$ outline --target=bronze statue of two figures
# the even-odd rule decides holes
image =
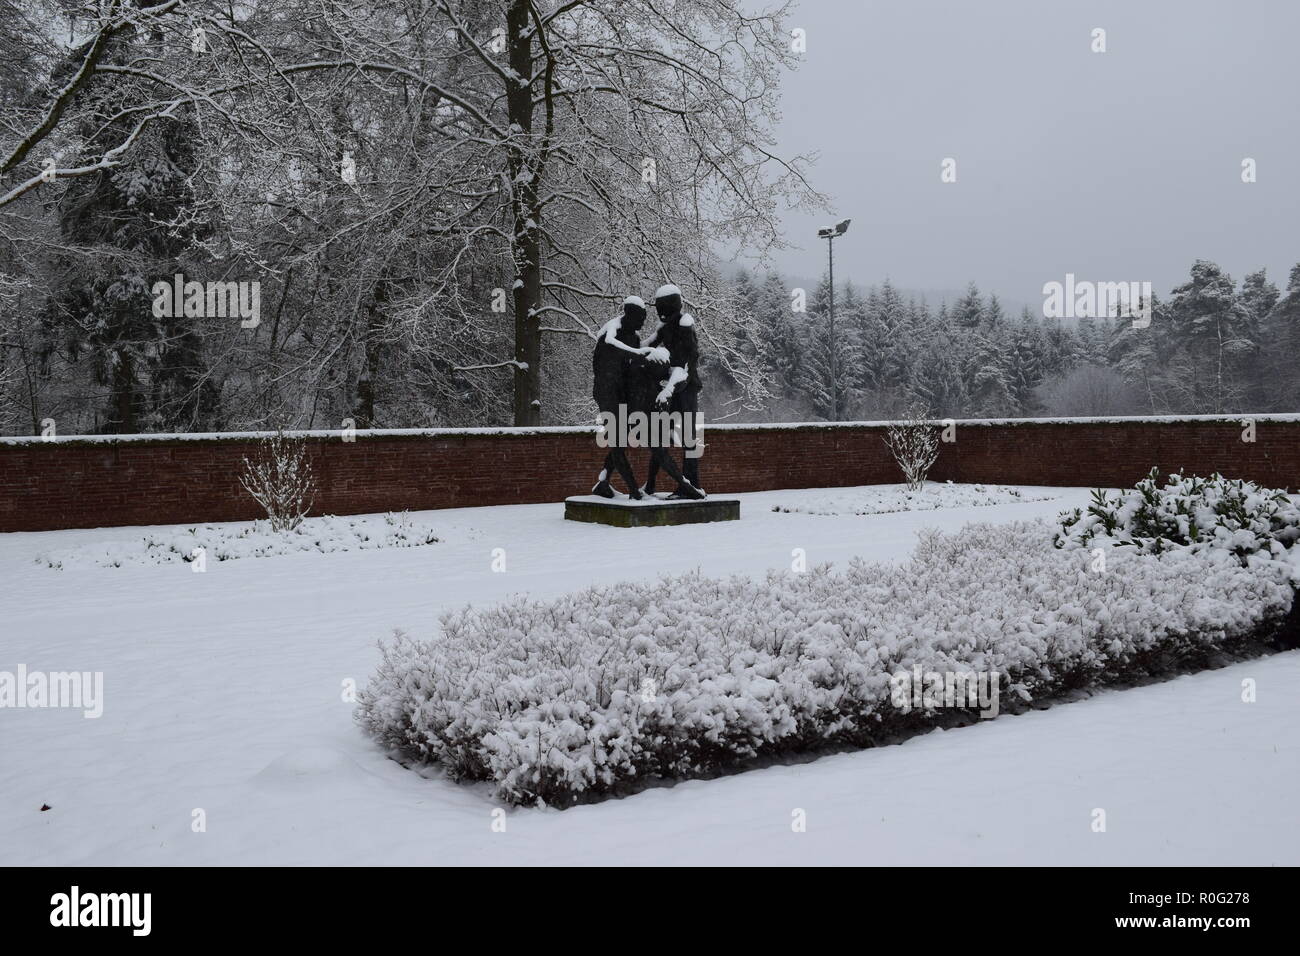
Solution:
[[[601,442],[609,449],[592,494],[608,498],[617,496],[609,481],[614,470],[622,477],[632,500],[654,495],[658,471],[662,470],[678,483],[671,499],[704,499],[699,477],[698,395],[702,387],[698,372],[698,344],[693,317],[683,313],[681,291],[674,285],[663,285],[655,293],[654,306],[660,323],[646,344],[642,345],[639,334],[648,313],[642,299],[632,295],[623,302],[623,313],[600,329],[593,358],[594,380],[593,394],[605,425]],[[629,438],[628,419],[644,422],[672,422],[684,448],[683,467],[679,470],[669,450],[671,429],[652,426],[642,430],[651,453],[648,477],[643,487],[638,485],[625,449],[643,443]]]

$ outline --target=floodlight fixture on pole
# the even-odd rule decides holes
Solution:
[[[829,316],[829,326],[830,340],[829,344],[832,400],[830,417],[832,421],[838,421],[839,413],[839,389],[837,359],[837,343],[835,331],[834,303],[833,256],[833,239],[846,233],[851,221],[849,218],[838,222],[834,227],[818,229],[818,238],[825,238],[828,242]]]

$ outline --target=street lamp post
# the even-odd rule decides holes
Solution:
[[[831,420],[838,421],[839,405],[839,387],[837,362],[838,344],[835,333],[833,264],[833,240],[847,231],[851,220],[845,218],[833,227],[823,228],[818,231],[818,236],[828,240],[829,313],[830,351],[830,368],[832,397]]]

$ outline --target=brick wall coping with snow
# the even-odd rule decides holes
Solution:
[[[1147,423],[1170,424],[1211,422],[1240,424],[1247,420],[1259,423],[1300,423],[1300,413],[1243,413],[1235,415],[1138,416],[977,419],[951,419],[959,427],[979,427],[1097,423]],[[115,443],[165,443],[207,441],[223,442],[248,442],[270,436],[272,431],[238,431],[213,433],[155,433],[34,436],[0,436],[0,445]],[[593,434],[594,425],[569,425],[565,426],[489,426],[354,430],[357,440],[470,436],[524,436]],[[705,421],[708,430],[745,431],[885,428],[895,423],[891,420],[871,420],[836,422],[752,423],[709,423]],[[286,430],[286,435],[315,439],[338,439],[344,433],[339,429],[310,429],[306,430]],[[936,425],[950,420],[934,420]]]
[[[956,421],[955,442],[942,444],[931,479],[1005,484],[1112,487],[1131,484],[1152,468],[1203,474],[1215,471],[1289,489],[1300,487],[1300,415],[1238,415],[1234,416],[984,420]],[[238,483],[242,460],[265,432],[206,434],[0,438],[0,532],[87,527],[247,520],[260,512]],[[593,441],[594,426],[563,427],[357,430],[356,441],[343,441],[340,430],[306,432],[318,487],[313,513],[343,514],[550,502],[590,490],[604,453]],[[893,483],[901,477],[882,439],[887,422],[705,425],[707,449],[701,462],[704,487],[712,493]],[[1254,442],[1243,441],[1243,419],[1253,422]],[[644,476],[645,456],[637,454],[633,466]]]

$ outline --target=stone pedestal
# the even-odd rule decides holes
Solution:
[[[639,501],[625,498],[608,499],[590,495],[569,497],[565,501],[565,519],[570,520],[604,524],[619,527],[652,527],[735,520],[740,518],[740,504],[737,499],[719,498],[708,498],[701,500],[668,500],[664,498],[646,498]]]

